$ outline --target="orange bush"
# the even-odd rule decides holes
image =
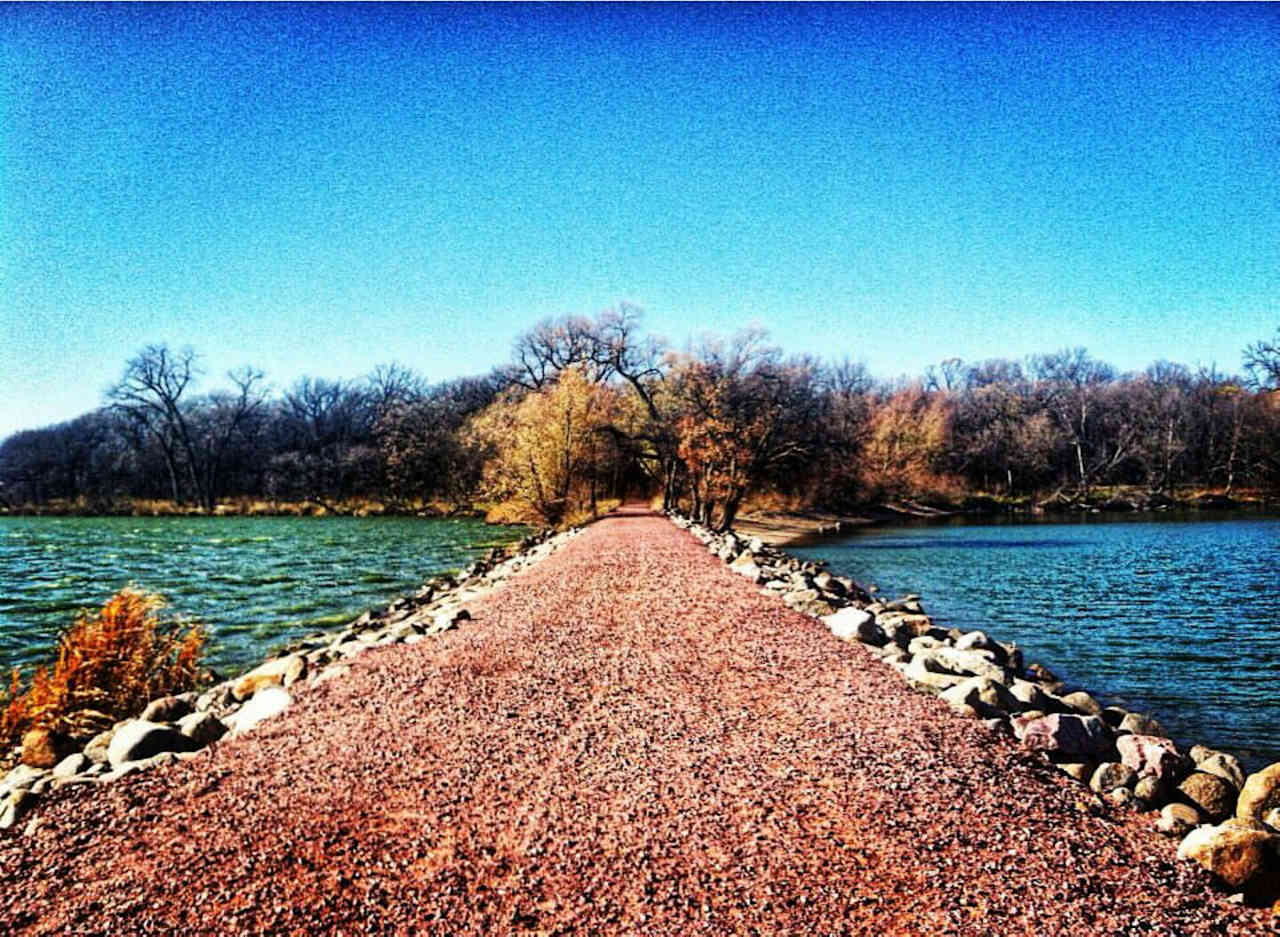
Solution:
[[[0,743],[15,745],[26,731],[37,727],[63,733],[76,738],[88,737],[121,718],[135,714],[154,698],[195,688],[199,678],[198,662],[205,643],[205,631],[197,624],[184,631],[181,621],[158,616],[164,602],[159,597],[126,587],[110,598],[97,613],[83,613],[59,639],[52,664],[37,669],[25,690],[16,669],[7,693],[0,693]]]

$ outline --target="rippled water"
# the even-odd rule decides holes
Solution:
[[[316,628],[346,621],[369,607],[412,590],[432,575],[460,568],[489,547],[515,539],[524,531],[487,525],[473,519],[361,518],[0,518],[0,670],[45,659],[55,634],[83,608],[100,606],[116,589],[131,582],[167,598],[173,612],[205,622],[214,638],[209,662],[221,671],[234,671],[260,659],[268,650]]]
[[[831,568],[892,595],[916,591],[939,624],[986,631],[1023,647],[1029,660],[1040,660],[1066,680],[1121,705],[1154,713],[1176,740],[1186,745],[1203,742],[1231,750],[1255,768],[1280,760],[1280,519],[1254,516],[1217,520],[1084,519],[1068,521],[875,528],[793,550],[796,554],[830,560]]]

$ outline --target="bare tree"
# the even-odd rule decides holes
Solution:
[[[149,345],[128,361],[122,379],[106,391],[106,399],[110,405],[140,427],[158,443],[164,455],[173,501],[184,504],[184,492],[179,480],[184,468],[193,490],[198,490],[192,439],[182,407],[184,394],[198,374],[197,355],[190,347],[185,347],[175,354],[165,344]]]
[[[1252,385],[1259,389],[1280,389],[1280,328],[1272,340],[1260,340],[1248,346],[1244,354],[1244,365],[1250,376]]]

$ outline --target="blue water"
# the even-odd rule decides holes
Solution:
[[[1089,518],[1064,522],[957,523],[876,528],[794,549],[795,554],[829,560],[832,569],[892,596],[915,591],[939,625],[982,630],[1023,647],[1029,661],[1038,659],[1071,684],[1086,688],[1101,699],[1156,715],[1173,737],[1184,745],[1202,742],[1234,752],[1253,768],[1280,761],[1280,518],[1253,516],[1214,520]]]
[[[115,590],[130,583],[165,596],[172,612],[204,622],[213,637],[208,664],[228,673],[261,659],[267,651],[320,626],[338,624],[374,605],[411,591],[431,576],[459,568],[492,546],[518,538],[523,530],[489,526],[472,519],[308,517],[292,518],[60,518],[0,517],[0,672],[45,660],[57,631],[71,622],[78,610],[100,606]]]

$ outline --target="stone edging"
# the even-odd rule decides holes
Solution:
[[[1160,812],[1153,827],[1165,835],[1182,837],[1178,858],[1195,860],[1232,891],[1251,901],[1268,903],[1280,897],[1280,762],[1247,777],[1236,757],[1199,744],[1182,754],[1153,717],[1102,704],[1084,690],[1072,691],[1044,666],[1025,662],[1018,646],[992,639],[982,631],[963,632],[936,626],[915,594],[893,601],[875,600],[851,580],[824,571],[825,562],[805,561],[732,531],[718,533],[671,512],[670,520],[690,533],[735,571],[794,609],[818,619],[839,639],[858,642],[902,676],[912,689],[940,697],[956,713],[980,720],[992,731],[1010,734],[1113,807]]]
[[[12,828],[35,807],[45,793],[65,787],[106,785],[137,772],[194,758],[200,750],[221,739],[240,736],[292,705],[291,687],[340,679],[350,672],[348,661],[373,648],[397,644],[412,645],[455,628],[472,617],[465,605],[496,590],[512,575],[546,558],[583,530],[579,526],[557,534],[550,530],[526,537],[512,547],[494,549],[455,576],[447,574],[431,579],[412,596],[397,599],[381,610],[369,610],[336,631],[315,633],[295,642],[254,669],[204,690],[154,700],[135,718],[123,720],[88,742],[81,751],[67,756],[48,769],[20,763],[0,779],[0,830]]]

